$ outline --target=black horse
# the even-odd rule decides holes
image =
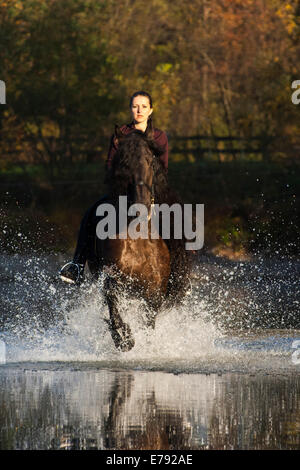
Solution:
[[[109,184],[109,194],[105,202],[112,204],[116,212],[116,237],[103,239],[95,236],[93,247],[88,258],[89,269],[96,277],[102,270],[107,274],[105,282],[105,296],[109,307],[110,319],[109,325],[112,337],[118,350],[129,351],[135,344],[129,325],[122,320],[118,307],[118,298],[121,291],[129,289],[132,294],[145,299],[149,308],[147,319],[148,326],[155,327],[155,316],[163,304],[171,305],[179,302],[183,298],[189,284],[188,277],[190,269],[189,257],[185,247],[185,239],[176,239],[172,238],[174,222],[171,218],[171,239],[163,239],[159,232],[156,239],[151,236],[150,226],[152,215],[153,201],[157,204],[165,203],[169,205],[176,203],[181,204],[177,196],[169,187],[166,173],[158,157],[161,151],[153,140],[138,129],[124,137],[116,126],[116,133],[118,140],[118,150],[114,158],[108,180]],[[127,231],[132,218],[126,216],[126,222],[122,226],[118,223],[120,210],[120,196],[126,196],[129,204],[143,204],[147,209],[148,238],[133,239]]]

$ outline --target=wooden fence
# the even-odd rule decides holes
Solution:
[[[219,161],[236,160],[239,158],[246,159],[250,159],[265,160],[269,158],[268,148],[273,138],[262,136],[246,138],[225,136],[209,136],[195,135],[197,136],[181,137],[183,136],[170,137],[170,151],[172,155],[186,155],[187,159],[191,156],[196,160],[203,159],[215,159]]]
[[[268,148],[273,138],[264,136],[252,137],[247,138],[226,136],[210,136],[197,135],[193,136],[169,136],[170,157],[179,155],[183,156],[188,160],[216,160],[221,162],[231,160],[245,159],[268,160],[269,156]],[[74,139],[69,143],[65,143],[59,139],[52,138],[45,138],[41,141],[32,138],[27,140],[17,147],[15,141],[9,141],[5,139],[6,148],[2,155],[13,155],[18,158],[18,155],[23,154],[25,157],[22,161],[26,161],[26,154],[31,155],[36,162],[48,162],[53,164],[67,162],[83,161],[88,162],[97,161],[100,155],[105,158],[108,150],[109,138],[104,136],[100,136],[90,143],[85,139],[78,137]]]

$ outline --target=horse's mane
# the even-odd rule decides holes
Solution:
[[[137,160],[141,158],[142,152],[145,152],[146,144],[154,156],[153,166],[154,170],[154,195],[156,204],[166,203],[170,206],[175,203],[183,205],[181,200],[174,190],[170,188],[168,181],[167,173],[162,164],[159,157],[164,151],[157,143],[142,132],[143,131],[135,130],[123,137],[119,135],[118,140],[118,148],[113,160],[109,177],[110,191],[112,196],[126,195],[134,173],[137,166]],[[179,301],[183,298],[189,284],[188,277],[190,270],[190,258],[185,248],[186,239],[184,237],[184,230],[181,231],[183,235],[182,239],[175,239],[171,237],[174,235],[174,222],[173,217],[170,217],[171,228],[170,226],[171,240],[165,240],[169,248],[171,259],[171,274],[168,289],[168,296],[171,301]]]
[[[121,194],[127,194],[128,186],[132,181],[132,176],[136,170],[137,164],[144,152],[145,155],[146,145],[152,152],[152,153],[158,157],[163,153],[163,149],[154,141],[151,139],[140,130],[133,130],[129,135],[118,135],[117,139],[118,145],[117,151],[113,159],[110,174],[109,176],[110,190],[113,195],[117,196]]]

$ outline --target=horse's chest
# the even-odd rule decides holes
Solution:
[[[110,240],[106,248],[106,252],[107,262],[109,259],[109,264],[113,264],[123,273],[131,277],[147,280],[152,283],[158,284],[169,277],[170,273],[170,254],[165,242],[161,239],[146,240],[142,239],[133,240],[129,239],[125,240]]]

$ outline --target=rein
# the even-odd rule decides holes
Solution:
[[[134,185],[136,186],[145,186],[147,189],[151,194],[151,206],[154,205],[155,198],[154,195],[154,183],[152,183],[152,186],[148,185],[147,183],[142,180],[141,180]],[[155,157],[153,153],[152,156],[152,165],[153,175],[154,173],[154,159]]]
[[[151,188],[147,183],[141,180],[142,181],[140,181],[134,185],[137,186],[145,186],[147,189],[151,194],[151,205],[154,204],[154,184],[152,184]]]
[[[142,180],[135,184],[135,186],[145,186],[150,193],[151,193],[151,208],[150,213],[148,216],[148,220],[150,220],[154,209],[155,198],[154,195],[154,183],[152,183],[152,186],[148,185],[147,183]],[[152,164],[153,174],[154,172],[154,159],[155,157],[153,153],[152,156]]]

